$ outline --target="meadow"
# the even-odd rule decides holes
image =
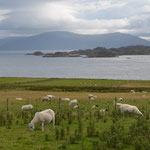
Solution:
[[[150,91],[150,81],[142,80],[143,81],[133,80],[117,80],[97,79],[68,79],[62,78],[64,79],[58,78],[27,78],[9,77],[10,78],[5,77],[1,77],[0,80],[0,90],[21,90],[48,91],[69,91],[73,92],[76,91],[80,92],[83,91],[87,91],[92,92],[90,91],[97,92],[128,92],[132,89],[133,89],[140,92],[144,90],[149,91]]]
[[[117,80],[69,79],[55,79],[33,78],[0,78],[0,134],[0,149],[5,150],[65,150],[63,149],[70,150],[150,150],[150,144],[150,94],[149,89],[150,85],[150,81],[131,81]],[[46,126],[45,131],[42,133],[40,125],[36,125],[34,131],[29,131],[28,125],[36,112],[43,110],[50,108],[54,110],[56,114],[56,124],[55,129],[52,129],[52,125]],[[144,117],[129,113],[121,114],[118,108],[115,110],[114,103],[115,96],[117,98],[122,97],[126,100],[122,103],[125,103],[137,106],[144,115]],[[68,106],[68,102],[61,102],[61,107],[59,107],[59,97],[68,97],[71,99],[78,99],[79,109],[74,109],[70,106]],[[100,91],[88,91],[87,87],[95,87],[95,85],[101,87],[109,87],[106,92]],[[56,100],[52,100],[51,102],[43,102],[41,98],[49,94],[56,95]],[[55,89],[46,88],[42,90],[31,90],[26,87],[34,86],[34,88],[39,86],[46,87],[55,86]],[[29,111],[22,111],[21,106],[27,104],[33,104],[33,110]],[[83,91],[64,91],[63,87],[76,87],[76,89],[83,87]],[[108,90],[113,87],[123,87],[128,89],[124,92],[120,90],[112,92]],[[88,100],[88,93],[98,96],[93,100]],[[101,114],[98,110],[108,108],[108,113]],[[133,88],[139,89],[133,94],[128,90]],[[94,109],[90,108],[95,104],[99,105],[99,108]],[[22,96],[23,100],[19,101],[14,98]],[[147,89],[146,93],[141,92],[143,89]],[[60,87],[58,91],[57,86],[61,86]]]

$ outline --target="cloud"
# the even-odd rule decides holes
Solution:
[[[82,11],[93,11],[95,12],[108,9],[112,8],[116,8],[120,7],[118,8],[125,6],[126,4],[126,2],[115,2],[115,3],[111,0],[99,0],[95,1],[86,2],[82,3],[76,5],[79,7],[76,7]]]
[[[134,34],[146,32],[150,32],[149,26],[150,22],[149,10],[150,6],[150,0],[128,0],[124,2],[117,0],[56,0],[25,0],[27,1],[21,0],[0,0],[0,35],[3,36],[24,35],[28,35],[37,34],[41,32],[54,31],[68,31],[75,32],[83,34],[93,34],[115,32],[133,33]]]
[[[140,38],[147,40],[149,40],[150,42],[150,37],[140,36]]]
[[[7,16],[6,15],[11,12],[10,10],[6,9],[0,9],[0,22],[7,18]]]

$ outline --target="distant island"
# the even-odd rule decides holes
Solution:
[[[138,46],[129,46],[117,48],[112,48],[108,49],[103,47],[99,47],[92,49],[80,50],[82,49],[78,50],[74,50],[69,52],[61,52],[49,53],[45,53],[38,51],[37,51],[33,53],[29,53],[26,55],[32,55],[46,57],[80,57],[87,58],[104,57],[115,57],[123,55],[150,55],[150,46],[136,45]]]

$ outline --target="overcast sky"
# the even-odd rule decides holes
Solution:
[[[150,36],[150,0],[0,0],[0,37],[7,36],[17,36],[37,34],[42,32],[55,31],[69,31],[77,33],[86,34],[99,34],[117,32],[128,33],[136,35],[145,37],[146,36]]]

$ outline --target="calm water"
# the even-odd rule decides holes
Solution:
[[[43,58],[38,56],[34,56],[24,55],[29,52],[0,52],[0,77],[37,77],[60,78],[87,78],[110,79],[122,79],[145,80],[150,80],[150,56],[123,56],[115,58]]]

